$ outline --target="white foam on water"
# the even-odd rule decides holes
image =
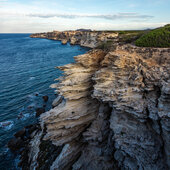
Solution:
[[[34,77],[30,77],[29,80],[34,80],[36,78]]]
[[[6,130],[10,130],[14,124],[14,122],[12,121],[3,121],[5,122],[0,122],[0,128],[4,128]]]
[[[23,118],[20,119],[25,120],[31,116],[30,113],[25,113],[24,115],[23,113]]]
[[[18,120],[22,120],[22,121],[27,119],[34,114],[28,113],[20,113],[17,118]]]

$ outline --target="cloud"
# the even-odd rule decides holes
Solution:
[[[56,14],[58,13],[54,14],[46,14],[37,13],[33,14],[25,14],[28,16],[32,17],[47,18],[51,18],[55,17],[62,18],[70,19],[79,18],[92,18],[105,19],[109,20],[124,19],[149,19],[154,17],[155,16],[147,15],[143,15],[136,13],[125,13],[109,14]]]

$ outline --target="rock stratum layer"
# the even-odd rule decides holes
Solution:
[[[75,63],[59,67],[64,73],[63,77],[58,78],[59,83],[52,85],[64,99],[60,103],[57,97],[57,103],[54,108],[40,116],[41,130],[35,131],[29,145],[28,158],[19,164],[25,169],[29,169],[74,170],[115,170],[119,169],[136,170],[164,170],[169,169],[170,165],[170,71],[169,48],[142,48],[133,46],[127,45],[118,46],[112,51],[107,52],[97,49],[92,50],[85,54],[81,55],[75,57]]]

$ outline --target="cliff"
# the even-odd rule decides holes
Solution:
[[[56,31],[44,33],[41,33],[33,34],[29,37],[36,38],[45,38],[54,40],[58,40],[62,41],[63,44],[66,44],[68,41],[72,45],[78,44],[85,47],[94,48],[101,44],[103,42],[112,41],[116,42],[117,41],[118,33],[116,32],[107,32],[89,31],[84,30],[86,31],[76,30],[78,31],[66,31],[62,32]]]
[[[40,169],[63,170],[71,169],[76,170],[106,170],[129,169],[133,170],[137,169],[162,170],[167,170],[170,166],[170,105],[170,62],[169,58],[170,48],[142,48],[128,44],[116,46],[116,48],[107,52],[100,49],[94,49],[83,55],[75,56],[75,63],[59,67],[64,73],[63,77],[58,78],[59,83],[52,85],[64,99],[57,106],[45,113],[41,114],[40,119],[41,130],[37,129],[33,133],[27,149],[22,155],[28,154],[27,159],[23,156],[20,165],[24,169]],[[81,33],[82,37],[74,39],[80,33],[66,32],[62,33],[56,32],[55,36],[50,34],[41,34],[42,38],[52,37],[59,40],[65,39],[75,43],[91,47],[96,46],[101,35],[96,36],[96,33],[90,32]],[[89,39],[82,40],[83,35],[90,36],[90,42]],[[40,34],[36,35],[32,35],[32,37],[40,37]]]

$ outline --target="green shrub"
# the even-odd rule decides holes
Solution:
[[[142,36],[138,39],[136,40],[135,44],[136,46],[145,47],[170,47],[170,24],[168,24],[163,27],[155,29]]]
[[[127,43],[131,43],[135,41],[145,33],[143,32],[134,32],[130,33],[123,32],[119,33],[119,42]]]

